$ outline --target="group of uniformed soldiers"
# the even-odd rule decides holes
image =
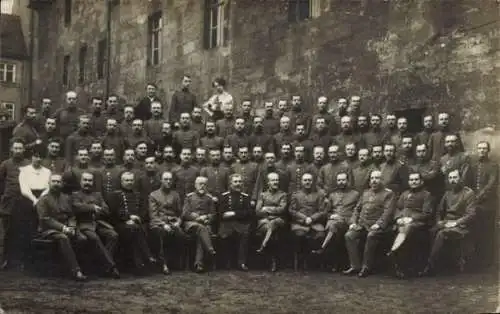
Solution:
[[[85,112],[77,106],[76,92],[67,92],[65,106],[51,114],[50,99],[44,99],[41,110],[33,106],[26,107],[23,121],[14,129],[10,158],[0,165],[1,199],[0,207],[4,236],[3,269],[10,265],[9,255],[16,249],[8,243],[17,231],[12,228],[20,200],[29,198],[31,212],[35,207],[39,236],[55,242],[76,280],[85,280],[74,251],[84,243],[101,259],[106,273],[113,277],[120,277],[114,259],[118,247],[132,260],[136,271],[155,265],[165,274],[169,274],[168,257],[180,253],[179,247],[195,241],[196,250],[194,267],[197,272],[205,271],[206,259],[221,255],[230,260],[233,239],[237,239],[237,267],[246,272],[250,237],[255,234],[259,242],[256,253],[271,257],[271,271],[276,271],[278,252],[284,247],[294,252],[297,261],[306,261],[308,256],[325,256],[335,271],[344,270],[344,274],[365,277],[373,271],[379,248],[388,238],[393,244],[389,251],[399,276],[403,276],[411,266],[415,252],[429,257],[421,274],[432,274],[448,240],[473,239],[479,253],[487,259],[493,258],[497,204],[498,165],[489,159],[490,144],[486,142],[477,143],[477,157],[465,153],[460,136],[449,128],[449,114],[440,112],[436,126],[432,115],[423,117],[423,130],[416,134],[408,133],[408,118],[393,115],[362,114],[360,97],[341,99],[331,111],[326,97],[319,97],[314,115],[304,111],[300,96],[292,96],[290,109],[285,99],[279,100],[276,111],[274,102],[264,102],[264,115],[254,115],[251,100],[243,100],[238,111],[223,79],[214,80],[215,95],[203,105],[197,107],[196,98],[189,90],[190,77],[184,76],[181,90],[175,93],[167,116],[152,83],[147,86],[147,96],[135,106],[126,106],[120,111],[117,96],[109,96],[106,109],[101,98],[92,97],[90,112]],[[342,246],[346,247],[350,268],[342,269]],[[420,241],[424,235],[431,235],[430,251]],[[46,188],[36,183],[45,178]],[[40,169],[51,170],[47,178]],[[462,264],[467,256],[463,254],[459,257]]]

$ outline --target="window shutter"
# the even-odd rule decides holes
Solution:
[[[211,5],[212,1],[210,0],[205,0],[204,3],[204,13],[203,34],[203,45],[205,49],[209,49],[210,47],[210,33],[211,29],[210,20]]]

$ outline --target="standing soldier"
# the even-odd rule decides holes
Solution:
[[[431,115],[427,115],[423,117],[423,130],[416,135],[415,140],[417,145],[422,144],[428,145],[429,144],[429,140],[431,136],[434,131],[434,123],[433,116]]]
[[[294,138],[294,134],[291,130],[290,125],[290,119],[288,116],[284,116],[280,118],[280,127],[279,132],[274,135],[275,142],[277,147],[281,149],[282,145],[285,144],[290,144],[293,142]]]
[[[304,150],[304,157],[306,162],[310,162],[312,161],[313,149],[314,145],[312,140],[310,139],[309,138],[306,132],[305,125],[301,124],[296,124],[296,129],[295,138],[291,145],[295,147],[302,146]]]
[[[327,233],[319,249],[312,252],[316,254],[322,254],[327,251],[330,258],[330,252],[340,252],[339,249],[344,239],[345,233],[349,230],[350,221],[355,207],[359,199],[360,193],[357,191],[349,187],[349,176],[347,172],[338,172],[335,177],[336,179],[336,188],[328,197],[327,201],[326,216],[327,222],[325,228]],[[339,270],[341,260],[340,260],[339,256],[334,256],[332,272]],[[332,247],[329,246],[332,241],[334,246]]]
[[[227,167],[221,166],[221,154],[220,150],[214,150],[209,151],[210,157],[210,164],[205,167],[201,168],[200,175],[207,178],[207,189],[209,193],[217,199],[216,203],[219,203],[222,193],[226,191],[229,185],[229,178],[231,170]]]
[[[103,135],[105,130],[107,117],[103,111],[103,101],[101,97],[93,96],[91,99],[91,111],[89,112],[90,122],[90,128],[91,132],[94,137],[99,137]]]
[[[223,106],[222,105],[223,118],[216,121],[217,131],[217,135],[223,138],[227,138],[226,137],[234,132],[234,126],[235,122],[234,113],[234,109],[232,104],[227,104]]]
[[[394,193],[398,194],[407,189],[407,180],[405,180],[407,169],[406,165],[402,165],[395,157],[395,144],[386,144],[384,146],[384,150],[385,162],[381,163],[380,169],[382,176],[382,185],[393,191]]]
[[[183,201],[187,194],[195,191],[194,181],[199,175],[199,170],[191,164],[192,154],[190,149],[185,148],[181,150],[180,158],[181,162],[179,166],[174,168],[173,172],[175,177],[176,185],[176,189],[180,197]]]
[[[143,142],[147,143],[148,148],[152,148],[153,147],[153,143],[151,139],[149,137],[144,130],[144,123],[142,120],[138,119],[134,119],[132,123],[132,133],[127,135],[126,134],[125,143],[126,148],[133,149],[135,149],[138,143]]]
[[[318,246],[317,242],[325,236],[325,230],[324,226],[325,218],[325,209],[326,201],[324,191],[316,191],[313,187],[313,176],[309,173],[304,173],[301,178],[301,189],[292,194],[291,198],[289,211],[291,216],[291,230],[295,240],[295,251],[299,256],[299,260],[303,259],[305,264],[305,256],[313,248]],[[298,265],[294,266],[297,270]]]
[[[183,75],[182,80],[181,89],[175,92],[172,96],[169,113],[169,121],[173,124],[177,123],[180,119],[180,115],[185,112],[191,112],[197,105],[196,96],[190,91],[190,87],[192,82],[190,75]]]
[[[108,119],[106,123],[106,130],[104,135],[101,139],[104,148],[107,149],[113,148],[117,154],[117,159],[120,160],[122,159],[122,154],[125,149],[125,143],[124,136],[120,134],[117,121],[114,119]]]
[[[32,153],[35,146],[42,144],[41,136],[38,129],[38,125],[36,108],[33,106],[28,106],[24,108],[24,117],[23,121],[16,126],[13,130],[12,135],[15,138],[19,138],[23,140],[25,144],[25,151],[26,157],[31,157],[31,153]]]
[[[358,151],[358,162],[355,167],[351,169],[352,174],[351,183],[354,189],[361,193],[369,186],[369,180],[371,172],[375,169],[371,162],[369,154],[369,149],[363,148]]]
[[[381,127],[382,119],[380,115],[378,114],[372,114],[370,118],[370,127],[368,131],[362,135],[362,139],[364,143],[367,148],[371,149],[375,146],[379,146],[383,144],[383,135],[384,135]]]
[[[173,136],[175,145],[180,149],[187,149],[194,150],[198,147],[199,143],[199,133],[190,128],[191,118],[189,113],[182,113],[180,117],[180,126],[179,130],[175,131]]]
[[[328,195],[333,192],[336,188],[337,182],[337,173],[344,172],[348,171],[342,162],[339,158],[339,149],[338,145],[333,145],[328,148],[328,154],[329,162],[320,168],[318,175],[317,181],[317,185],[318,189],[322,189]]]
[[[89,148],[94,139],[90,132],[90,119],[87,115],[83,115],[79,117],[78,130],[74,132],[66,138],[65,151],[66,160],[69,164],[73,164],[73,159],[77,152],[80,147],[84,147]]]
[[[425,189],[430,192],[433,197],[439,201],[441,194],[438,192],[442,190],[443,182],[438,163],[430,158],[428,155],[427,144],[420,144],[416,146],[416,154],[415,163],[409,166],[409,172],[416,172],[420,173]]]
[[[162,135],[162,131],[163,123],[167,121],[163,119],[163,114],[162,110],[163,108],[162,104],[158,101],[153,101],[151,104],[151,119],[144,121],[144,129],[146,134],[151,140],[155,145],[161,141]]]
[[[228,146],[232,147],[233,151],[236,152],[240,146],[249,146],[249,137],[246,132],[245,127],[245,120],[242,118],[236,118],[234,124],[234,131],[233,133],[226,136],[224,142],[224,146]]]
[[[459,170],[461,180],[466,180],[468,176],[468,172],[470,167],[470,158],[467,153],[460,150],[459,141],[458,136],[454,134],[450,134],[445,137],[445,147],[446,153],[439,159],[442,173],[446,178],[450,170]]]
[[[56,111],[53,116],[56,120],[56,125],[58,126],[60,135],[63,139],[67,138],[70,134],[78,130],[79,120],[80,116],[85,114],[84,110],[77,107],[77,96],[76,92],[72,91],[68,91],[66,94],[66,107],[61,108]]]
[[[313,143],[314,146],[320,146],[324,148],[326,150],[332,143],[332,136],[327,127],[326,121],[324,117],[317,117],[313,120],[314,122],[314,128],[312,132],[311,139]]]
[[[264,131],[263,118],[259,116],[253,117],[253,131],[250,136],[249,141],[249,146],[252,148],[256,146],[261,146],[264,152],[275,152],[276,149],[274,139],[272,133],[267,133]]]
[[[138,119],[145,121],[151,119],[151,103],[156,101],[161,103],[160,99],[156,96],[157,90],[157,86],[153,83],[148,83],[146,86],[146,96],[140,100],[134,109],[134,116]]]
[[[328,98],[324,96],[320,96],[318,99],[317,104],[317,110],[315,115],[313,117],[311,121],[316,122],[318,118],[323,118],[326,124],[326,128],[325,128],[330,135],[334,135],[338,132],[337,127],[337,123],[335,118],[333,114],[328,111]]]
[[[116,245],[118,241],[118,235],[114,229],[105,219],[109,217],[109,209],[100,192],[94,192],[94,175],[89,172],[83,172],[81,176],[80,185],[80,190],[72,193],[70,200],[77,222],[77,230],[83,234],[87,239],[91,240],[96,247],[101,253],[102,262],[106,265],[106,274],[118,279],[120,275],[113,259]],[[105,241],[100,241],[102,237]]]
[[[216,213],[215,205],[213,201],[213,197],[206,192],[207,184],[207,179],[204,177],[197,177],[194,183],[195,187],[195,191],[187,194],[184,202],[182,215],[184,223],[184,230],[190,235],[195,237],[196,239],[195,271],[199,273],[204,271],[204,255],[208,254],[213,258],[216,253],[211,240],[211,229]]]
[[[362,138],[360,134],[354,132],[354,129],[352,124],[352,120],[350,116],[345,116],[341,118],[341,132],[333,138],[333,142],[338,145],[342,152],[348,143],[352,143],[356,144],[356,147],[360,147],[363,145]]]
[[[61,141],[57,138],[52,138],[48,141],[47,148],[47,152],[46,156],[42,161],[42,166],[48,168],[53,173],[63,173],[69,165],[68,164],[65,159],[61,157],[61,145],[62,147]]]
[[[304,174],[308,165],[305,161],[305,152],[303,146],[295,146],[295,160],[291,162],[291,163],[287,168],[288,175],[289,181],[289,185],[287,190],[290,194],[301,189],[302,182],[301,182],[303,174]]]
[[[241,176],[242,181],[241,192],[251,195],[257,179],[258,172],[258,168],[257,164],[249,159],[249,151],[248,147],[240,147],[238,150],[238,158],[237,162],[233,163],[231,167],[231,173],[238,174]],[[251,202],[253,207],[255,206],[255,202]]]
[[[262,123],[263,127],[263,132],[272,136],[279,132],[279,127],[280,129],[279,123],[280,125],[279,120],[274,117],[273,102],[271,101],[266,101],[264,104],[264,109],[265,111]]]
[[[116,123],[121,123],[123,119],[123,112],[124,111],[119,108],[119,103],[118,96],[113,94],[109,96],[107,100],[107,107],[105,113],[106,119],[114,119],[118,122]]]
[[[150,220],[149,225],[152,236],[155,241],[155,252],[157,259],[162,264],[162,272],[166,275],[171,274],[167,264],[167,258],[165,250],[165,243],[172,243],[166,240],[173,240],[178,243],[184,238],[184,233],[181,228],[181,217],[182,211],[181,204],[181,200],[178,193],[173,188],[173,173],[166,171],[161,174],[161,187],[153,192],[149,195],[149,214]]]
[[[211,121],[207,121],[205,124],[205,136],[203,136],[200,140],[200,146],[208,150],[215,149],[217,149],[222,150],[223,146],[224,139],[221,137],[216,135],[216,127],[215,122]]]
[[[430,135],[428,144],[429,146],[429,150],[433,160],[439,161],[446,152],[446,137],[449,135],[456,135],[456,148],[457,152],[463,152],[464,150],[463,142],[458,134],[450,130],[449,121],[449,113],[438,113],[438,128],[435,132]]]
[[[469,171],[468,186],[474,190],[476,196],[477,210],[477,242],[477,249],[481,260],[484,261],[485,266],[491,265],[498,249],[498,235],[495,227],[498,220],[498,195],[497,193],[498,189],[499,171],[498,164],[490,159],[489,155],[490,151],[490,146],[489,142],[481,141],[476,146],[478,157],[472,160]]]
[[[234,237],[238,240],[237,257],[238,269],[244,271],[248,271],[247,263],[248,245],[250,225],[252,221],[252,213],[250,205],[250,198],[248,194],[241,192],[242,184],[242,176],[238,174],[233,174],[230,178],[230,187],[229,191],[223,193],[220,202],[219,211],[220,223],[218,232],[224,252],[222,256],[228,259],[228,265],[231,258],[229,243]]]
[[[369,275],[373,267],[375,257],[376,249],[384,235],[389,232],[394,213],[395,195],[393,191],[384,187],[382,183],[382,173],[375,169],[370,175],[370,188],[363,192],[358,203],[355,208],[348,231],[345,235],[346,245],[351,267],[343,273],[347,275],[358,275],[358,277],[365,277]],[[366,237],[363,255],[360,257],[359,244]]]
[[[287,194],[279,189],[280,183],[280,178],[279,174],[271,172],[266,176],[268,189],[259,194],[256,209],[256,214],[258,218],[256,233],[258,237],[263,239],[257,252],[262,253],[268,250],[271,256],[272,261],[271,270],[273,272],[277,271],[277,262],[276,258],[278,248],[276,244],[277,236],[278,232],[285,227],[285,221],[287,202]]]
[[[305,108],[303,108],[302,97],[298,95],[294,95],[292,98],[292,107],[290,112],[290,116],[291,130],[295,129],[297,125],[303,125],[304,127],[305,135],[308,136],[310,132],[311,128],[311,115],[305,111]]]
[[[425,247],[420,243],[424,243],[425,239],[424,235],[427,234],[432,223],[433,208],[434,202],[431,193],[424,188],[423,181],[420,173],[409,173],[408,185],[410,190],[403,191],[396,204],[397,212],[395,218],[398,229],[398,234],[395,239],[391,249],[388,255],[392,256],[395,266],[397,276],[404,279],[406,272],[415,262],[422,253],[425,252]]]
[[[124,137],[128,137],[132,135],[133,133],[133,121],[135,120],[134,111],[134,107],[130,105],[126,105],[123,110],[124,118],[120,125],[119,130],[122,136]]]
[[[114,148],[106,148],[103,153],[104,167],[102,174],[102,180],[101,186],[96,185],[96,190],[101,192],[103,196],[106,201],[109,194],[114,191],[120,189],[120,177],[122,169],[116,165],[116,154]]]
[[[205,122],[202,115],[202,109],[198,107],[194,107],[191,113],[191,129],[198,133],[199,138],[200,138],[204,135],[205,127]]]
[[[252,104],[250,99],[244,99],[242,102],[241,107],[241,111],[238,115],[238,117],[243,119],[245,123],[245,134],[249,136],[252,132],[253,121],[254,117],[252,114]]]

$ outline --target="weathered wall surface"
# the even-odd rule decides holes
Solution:
[[[317,96],[324,95],[334,98],[356,93],[364,97],[366,112],[426,107],[429,111],[452,110],[463,126],[470,129],[499,122],[499,109],[499,5],[497,0],[321,0],[321,17],[297,23],[288,23],[287,0],[240,0],[231,2],[231,38],[228,46],[209,50],[203,49],[203,1],[195,0],[141,1],[121,0],[121,4],[113,9],[112,38],[111,90],[116,92],[128,102],[132,102],[143,93],[145,81],[157,81],[165,99],[169,101],[183,72],[194,76],[193,88],[202,100],[209,96],[211,79],[217,74],[228,78],[230,90],[238,100],[244,95],[251,96],[259,106],[262,100],[301,93],[309,107]],[[105,11],[104,0],[74,1],[72,26],[65,28],[62,19],[63,1],[57,1],[53,8],[45,13],[49,19],[43,27],[52,31],[39,65],[38,95],[47,94],[58,99],[65,88],[60,84],[63,54],[72,53],[71,87],[91,94],[104,92],[104,81],[95,79],[97,41],[105,35]],[[147,65],[147,17],[159,9],[163,14],[163,53],[161,65],[153,67]],[[76,87],[78,48],[83,41],[89,46],[86,83]]]

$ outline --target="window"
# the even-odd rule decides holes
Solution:
[[[4,102],[1,104],[0,110],[2,114],[3,113],[7,116],[7,120],[15,120],[15,105],[14,103]]]
[[[16,66],[15,64],[5,63],[0,63],[0,82],[13,83],[17,82],[16,81]]]
[[[321,14],[320,1],[322,0],[288,0],[289,8],[289,22],[297,22],[313,17],[317,17]]]
[[[226,45],[228,41],[229,37],[229,28],[230,22],[229,18],[230,8],[230,0],[206,0],[205,15],[205,47],[208,49],[220,46]]]
[[[72,0],[65,0],[64,11],[64,20],[65,26],[69,26],[71,23],[71,18],[72,4]]]
[[[107,39],[103,39],[98,42],[97,57],[97,78],[99,79],[103,79],[105,75],[107,63]]]
[[[161,39],[162,19],[161,12],[158,12],[149,17],[148,25],[149,29],[149,56],[148,60],[150,65],[158,65],[160,61],[161,53]]]
[[[87,56],[87,45],[84,45],[80,47],[79,58],[79,68],[78,79],[78,83],[81,84],[85,81],[85,64]]]
[[[65,55],[63,61],[63,66],[62,81],[65,86],[69,85],[69,73],[70,57],[69,55]]]

